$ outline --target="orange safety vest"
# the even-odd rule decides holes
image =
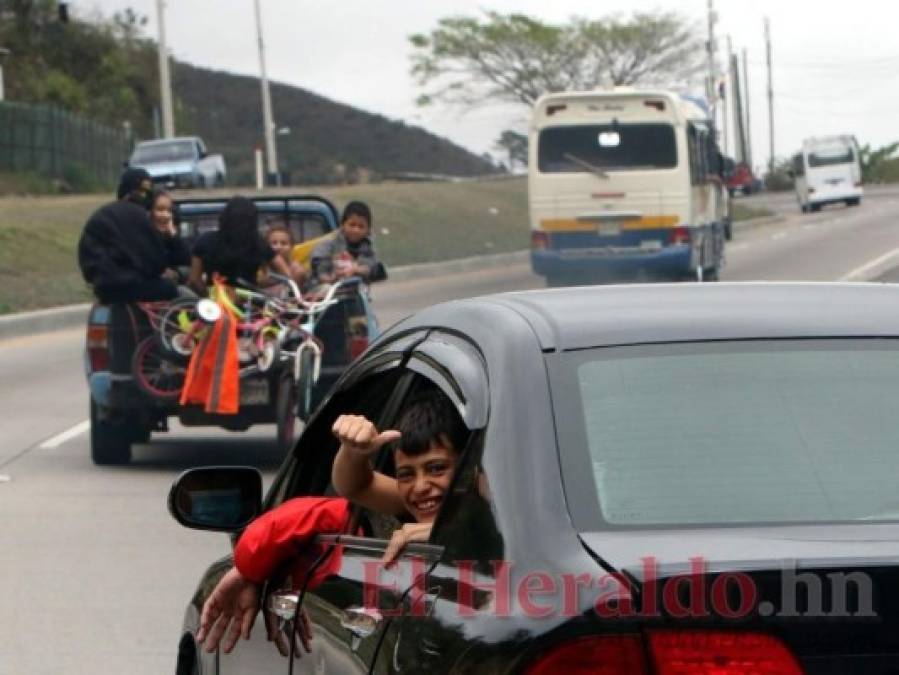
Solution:
[[[181,405],[195,404],[202,405],[207,413],[228,414],[237,414],[239,407],[239,360],[237,340],[237,329],[238,319],[233,310],[230,302],[225,301],[227,290],[218,280],[215,284],[215,299],[222,309],[222,316],[202,338],[191,356],[180,400]]]

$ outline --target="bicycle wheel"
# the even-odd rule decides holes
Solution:
[[[186,373],[185,365],[168,358],[158,339],[154,336],[149,336],[140,343],[134,353],[132,364],[132,371],[139,388],[147,394],[156,399],[167,401],[173,401],[179,398],[183,387]]]
[[[162,314],[158,334],[161,347],[167,356],[179,362],[186,363],[190,358],[198,342],[203,328],[200,327],[201,321],[197,308],[199,300],[188,298],[184,298],[173,302]]]

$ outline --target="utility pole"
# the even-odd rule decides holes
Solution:
[[[773,93],[772,72],[772,51],[770,35],[770,22],[767,16],[764,20],[766,49],[767,75],[768,114],[769,120],[769,140],[770,144],[769,153],[769,173],[773,173],[775,162],[775,138]]]
[[[716,69],[715,64],[715,48],[714,27],[717,17],[714,10],[713,4],[713,0],[707,0],[708,31],[707,50],[707,65],[708,69],[707,80],[707,94],[712,114],[712,119],[715,120],[717,93],[715,89],[715,73]]]
[[[165,0],[157,0],[157,9],[159,33],[158,44],[158,52],[162,117],[162,137],[171,139],[175,134],[173,107],[173,101],[170,72],[170,61],[166,42],[164,13],[165,9]]]
[[[734,81],[730,74],[730,68],[732,49],[732,44],[730,35],[726,37],[727,51],[727,55],[725,65],[725,95],[723,100],[722,111],[723,147],[725,156],[731,156],[729,141],[729,112],[735,104],[734,95]],[[736,127],[734,127],[733,134],[736,134]]]
[[[267,78],[265,62],[261,12],[259,0],[254,0],[255,8],[261,74],[260,78],[262,99],[264,134],[269,178],[269,182],[277,185],[281,184],[278,168],[277,152],[274,138],[275,126],[273,119],[269,83]]]
[[[733,116],[734,155],[736,162],[748,164],[743,109],[743,97],[740,82],[741,78],[739,72],[739,61],[736,54],[730,54],[731,90],[731,96]]]
[[[747,50],[743,47],[742,54],[744,104],[745,108],[745,124],[746,146],[746,162],[750,169],[754,172],[752,156],[751,119],[751,112],[749,77]]]

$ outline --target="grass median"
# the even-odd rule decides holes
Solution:
[[[525,178],[449,183],[395,183],[281,190],[285,193],[323,194],[340,208],[350,200],[360,199],[369,202],[373,212],[376,249],[388,266],[434,261],[525,249],[529,244],[529,236]],[[20,196],[0,198],[0,313],[5,313],[82,302],[91,298],[78,270],[75,251],[83,224],[92,212],[110,198],[106,195],[81,195],[77,196]],[[238,188],[234,193],[252,193]]]

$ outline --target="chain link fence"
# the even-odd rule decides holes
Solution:
[[[129,140],[124,130],[109,127],[53,106],[0,101],[0,171],[15,173],[31,172],[61,180],[73,185],[78,184],[112,185],[117,182],[130,147]]]

